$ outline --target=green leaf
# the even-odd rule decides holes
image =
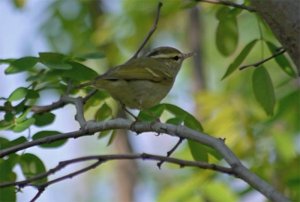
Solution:
[[[27,179],[31,178],[39,174],[47,172],[46,171],[46,169],[42,161],[36,156],[32,154],[27,153],[20,156],[20,163],[21,169],[23,173],[26,178]],[[47,181],[47,177],[37,181],[32,182],[33,185],[37,185],[48,182]]]
[[[294,69],[293,69],[291,64],[284,54],[282,54],[275,57],[275,60],[280,67],[285,73],[291,77],[296,78],[297,78],[297,74]],[[276,52],[278,49],[272,42],[268,41],[266,41],[266,43],[269,49],[272,53]]]
[[[107,141],[107,146],[108,146],[113,142],[115,135],[114,130],[103,130],[105,131],[100,131],[98,137],[99,139],[102,138],[109,136],[110,136],[108,142]]]
[[[12,181],[16,180],[16,176],[15,175],[12,171],[19,159],[19,156],[16,154],[11,154],[7,156],[9,157],[7,158],[3,159],[0,159],[0,182],[7,181]],[[13,175],[10,175],[11,174]]]
[[[25,130],[31,126],[35,121],[35,119],[34,118],[31,118],[27,119],[19,123],[15,123],[17,124],[13,127],[13,131],[16,132],[21,132]]]
[[[26,112],[30,112],[30,108],[29,110],[28,106],[26,106],[26,99],[23,100],[23,101],[19,103],[15,106],[14,107],[15,114],[19,114],[20,113],[24,114],[25,110]]]
[[[69,59],[69,57],[65,55],[60,53],[48,52],[42,52],[40,53],[39,54],[39,58],[41,63],[45,65],[51,69],[56,69],[67,70],[72,69],[72,67],[71,65],[67,63]]]
[[[56,135],[61,134],[60,132],[56,131],[41,131],[33,135],[32,139],[35,140],[47,137],[55,136]],[[39,145],[40,147],[47,148],[52,148],[59,147],[66,143],[67,141],[67,139],[63,139],[65,140],[60,140],[52,142],[53,143],[48,143]]]
[[[16,174],[12,171],[14,164],[11,159],[11,154],[9,158],[10,159],[3,160],[5,159],[0,159],[0,182],[15,182],[16,180]],[[15,187],[8,187],[6,188],[1,188],[0,191],[0,201],[7,202],[17,201],[16,200],[16,194]]]
[[[166,123],[176,125],[178,125],[182,124],[183,120],[183,118],[175,117],[173,118],[171,118],[166,121]]]
[[[98,77],[98,73],[92,69],[80,63],[76,62],[69,62],[69,64],[73,67],[72,70],[68,71],[65,71],[63,74],[63,76],[67,77],[80,82],[89,80],[94,79],[97,75]]]
[[[208,162],[208,155],[207,146],[204,145],[199,143],[192,140],[188,140],[188,143],[190,151],[193,157],[196,161],[199,161]]]
[[[3,202],[1,201],[6,202],[12,202],[16,201],[16,194],[17,192],[15,191],[15,187],[7,187],[5,188],[1,188],[0,191],[0,201]],[[9,173],[6,173],[12,175],[13,172]]]
[[[102,138],[107,136],[112,135],[113,131],[114,130],[103,130],[105,131],[100,131],[98,137],[98,138]]]
[[[201,132],[203,131],[203,128],[199,121],[192,115],[184,110],[174,105],[168,104],[162,104],[165,106],[166,110],[175,115],[175,117],[171,119],[168,120],[169,123],[177,125],[181,124],[183,122],[185,126],[194,130]],[[189,145],[190,151],[194,159],[199,161],[203,161],[207,162],[208,160],[208,154],[211,150],[210,148],[204,145],[191,140],[188,141]]]
[[[208,156],[209,152],[211,149],[207,146],[199,143],[192,140],[188,140],[188,143],[190,151],[194,159],[198,161],[208,162]],[[189,114],[185,119],[184,121],[184,125],[188,126],[187,127],[197,131],[202,132],[203,130],[203,128],[199,121],[196,118]]]
[[[165,107],[167,111],[168,111],[177,117],[180,117],[185,118],[186,115],[189,114],[189,113],[177,106],[170,104],[164,104]]]
[[[103,52],[97,51],[99,52],[94,52],[88,53],[78,56],[78,58],[85,59],[100,59],[105,57],[105,54]]]
[[[273,85],[270,77],[268,72],[267,71],[263,66],[258,66],[254,71],[252,78],[252,82],[254,94],[256,99],[263,108],[265,111],[267,115],[272,116],[273,114],[275,103],[275,95]]]
[[[216,13],[215,17],[216,17],[218,21],[221,21],[227,18],[230,11],[230,8],[228,7],[219,7]]]
[[[9,64],[16,60],[17,59],[13,59],[9,58],[10,59],[0,59],[0,64]]]
[[[9,140],[5,138],[0,136],[0,150],[4,149],[6,144],[8,144],[10,141]]]
[[[184,122],[185,125],[190,128],[197,131],[202,132],[203,132],[203,128],[199,121],[193,116],[189,114],[188,114],[185,119]]]
[[[37,126],[42,127],[40,126],[45,126],[50,124],[53,123],[54,119],[55,121],[55,114],[48,112],[49,113],[35,114],[34,113],[33,118],[35,118],[35,120],[36,120],[34,124]]]
[[[9,67],[5,70],[5,74],[11,74],[20,72],[25,71],[27,71],[31,69],[35,66],[38,61],[38,58],[34,57],[24,57],[19,59],[18,59],[11,62]]]
[[[225,55],[223,56],[228,56],[232,54],[236,49],[237,48],[239,35],[238,34],[238,26],[237,22],[236,17],[231,17],[223,20],[219,21],[216,32],[216,42],[217,48],[221,54]]]
[[[109,140],[107,144],[107,146],[111,145],[116,135],[116,134],[115,130],[111,130],[112,132],[110,136]]]
[[[4,120],[8,122],[9,122],[13,121],[15,117],[13,113],[11,112],[6,112],[4,116]]]
[[[26,96],[27,99],[35,99],[39,98],[39,94],[38,91],[30,89],[29,88]]]
[[[27,118],[27,116],[31,110],[32,109],[29,108],[25,109],[23,112],[22,110],[22,114],[16,118],[15,122],[17,123],[17,124],[22,122],[26,120]]]
[[[28,90],[28,89],[24,87],[20,87],[18,88],[12,92],[8,98],[8,101],[13,102],[11,101],[16,101],[22,99],[24,99],[26,97]]]
[[[138,120],[145,121],[154,121],[158,120],[161,115],[165,109],[166,107],[166,105],[164,104],[159,104],[155,106],[150,108],[151,109],[148,109],[140,111],[139,115],[138,116]]]
[[[4,120],[0,120],[0,130],[5,130],[9,129],[14,126],[14,125],[13,121],[8,122]]]
[[[107,93],[107,92],[99,90],[85,103],[84,108],[84,110],[86,110],[91,107],[97,106],[101,106],[99,105],[107,98],[111,96]]]
[[[220,160],[223,158],[221,154],[212,148],[203,144],[197,142],[192,140],[188,140],[188,143],[190,151],[192,155],[195,160],[200,161],[208,162],[208,160],[209,154],[216,158],[216,159]]]
[[[244,60],[248,55],[258,40],[256,39],[247,44],[240,53],[235,59],[228,67],[226,72],[222,78],[222,80],[224,79],[232,73],[241,65]]]
[[[1,145],[0,143],[0,148],[3,149],[11,147],[27,142],[27,139],[23,136],[20,137],[15,139],[4,143]]]
[[[105,102],[98,110],[95,115],[95,120],[97,121],[101,121],[106,120],[112,117],[112,110]]]

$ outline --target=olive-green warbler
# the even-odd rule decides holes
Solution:
[[[98,89],[104,89],[115,99],[119,101],[126,106],[130,108],[143,109],[151,107],[159,103],[168,93],[171,89],[175,80],[177,74],[182,64],[183,60],[193,55],[193,53],[189,53],[185,54],[174,48],[170,47],[158,47],[140,57],[132,59],[121,65],[115,67],[109,70],[92,81],[80,86],[84,86],[91,85]]]

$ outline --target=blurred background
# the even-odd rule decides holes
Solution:
[[[253,14],[246,11],[241,12],[238,17],[238,48],[232,55],[224,57],[216,48],[216,29],[219,21],[215,14],[224,6],[180,0],[165,0],[157,30],[147,45],[146,50],[159,46],[173,46],[184,52],[195,51],[197,55],[192,59],[185,61],[174,86],[171,92],[163,102],[174,104],[191,113],[201,122],[206,133],[226,139],[226,143],[249,168],[281,191],[295,199],[300,196],[299,157],[300,150],[299,107],[299,85],[283,73],[275,62],[271,61],[266,64],[274,85],[277,100],[274,117],[267,116],[254,97],[251,84],[252,68],[236,72],[228,78],[221,80],[227,68],[247,43],[262,36],[278,44],[270,30],[259,27],[260,20]],[[0,58],[19,58],[25,56],[34,56],[41,52],[51,51],[79,55],[87,52],[98,51],[106,56],[102,59],[88,61],[84,64],[101,74],[109,68],[124,62],[134,54],[151,27],[154,19],[158,1],[154,0],[26,0],[0,0]],[[266,201],[264,197],[239,179],[210,171],[188,168],[180,169],[176,166],[165,164],[159,170],[155,162],[145,161],[123,161],[107,163],[87,173],[61,182],[48,187],[38,201],[141,201],[146,202],[159,201],[163,202],[174,201],[231,201],[255,202]],[[178,140],[166,135],[155,136],[155,133],[139,134],[119,135],[111,145],[107,146],[108,138],[86,137],[68,141],[64,146],[55,149],[29,148],[26,152],[34,153],[42,159],[49,170],[60,161],[87,155],[118,153],[138,153],[145,152],[165,155]],[[65,132],[77,130],[78,126],[74,119],[75,109],[69,105],[54,112],[57,116],[55,122],[46,128],[50,130],[59,130]],[[0,64],[0,97],[8,97],[15,88],[26,85],[25,73],[6,76],[4,72],[6,65]],[[246,59],[246,64],[255,62],[271,53],[259,43]],[[38,105],[49,104],[58,99],[60,94],[50,90],[42,93]],[[17,201],[29,201],[37,191],[33,188],[25,188],[17,194]],[[193,159],[185,142],[175,153],[176,158]],[[14,140],[19,135],[1,130],[0,135]],[[75,165],[49,178],[54,178],[82,166]],[[23,133],[33,134],[40,129],[34,126],[28,131]],[[20,174],[20,168],[16,167],[16,172]],[[21,173],[17,179],[23,179]],[[92,118],[87,111],[87,117]],[[217,162],[215,158],[210,161]]]

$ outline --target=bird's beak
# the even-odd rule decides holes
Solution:
[[[194,56],[196,54],[193,52],[189,52],[191,53],[184,53],[183,56],[184,59]]]

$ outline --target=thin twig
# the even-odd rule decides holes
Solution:
[[[242,70],[249,67],[254,66],[252,67],[257,67],[270,60],[278,56],[279,55],[283,54],[283,53],[287,51],[285,49],[281,47],[281,48],[278,49],[274,54],[269,57],[255,63],[246,65],[239,67],[239,70]]]
[[[161,3],[163,2],[159,2],[158,4],[156,16],[155,20],[152,27],[148,33],[144,40],[137,51],[135,53],[128,61],[129,61],[133,59],[137,58],[140,52],[144,47],[149,40],[152,35],[155,31],[157,27],[160,15],[160,11],[163,4]]]
[[[58,100],[58,101],[51,103],[53,104],[41,106],[36,105],[31,108],[31,111],[35,113],[43,113],[51,111],[56,109],[61,108],[67,104],[68,103],[66,103],[61,99]]]
[[[32,202],[33,202],[37,200],[45,190],[45,188],[39,188],[37,194],[29,201]]]
[[[91,90],[84,98],[83,96],[83,104],[85,104],[90,98],[96,94],[98,90],[97,89],[93,89],[95,90]]]
[[[42,184],[38,186],[38,191],[37,193],[31,201],[32,202],[36,201],[41,194],[45,189],[47,187],[51,185],[59,182],[73,177],[79,175],[88,171],[95,168],[102,163],[102,161],[98,161],[86,167],[74,172],[68,174],[63,176],[47,182],[47,183]]]
[[[31,107],[31,111],[35,113],[43,113],[58,109],[63,107],[67,104],[72,103],[65,100],[64,98],[68,97],[66,96],[62,96],[59,100],[52,103],[52,104],[40,106],[36,105]],[[96,89],[89,92],[85,97],[81,98],[83,99],[83,103],[87,102],[97,91]]]
[[[167,152],[167,157],[171,156],[173,153],[178,147],[182,142],[184,139],[180,137],[178,141],[171,150]],[[157,163],[157,165],[160,169],[162,165],[165,161],[161,160],[161,161]]]
[[[232,168],[217,165],[204,162],[196,161],[186,160],[170,157],[145,153],[139,154],[121,154],[99,155],[87,156],[68,160],[59,162],[57,166],[49,170],[49,171],[21,181],[1,183],[0,188],[3,188],[13,186],[18,186],[22,188],[26,186],[31,186],[35,182],[51,175],[52,175],[66,167],[73,164],[81,162],[96,160],[96,162],[88,166],[78,170],[55,179],[43,184],[37,185],[33,185],[38,187],[39,190],[43,190],[50,185],[58,182],[75,176],[81,174],[102,164],[109,161],[120,160],[133,160],[137,159],[146,160],[161,161],[170,163],[178,165],[180,168],[185,167],[195,167],[203,169],[207,169],[216,171],[224,173],[230,175],[234,175]]]
[[[197,0],[195,1],[201,2],[215,4],[223,5],[232,7],[246,10],[250,12],[256,12],[255,8],[248,6],[240,4],[238,4],[234,2],[222,0]]]

